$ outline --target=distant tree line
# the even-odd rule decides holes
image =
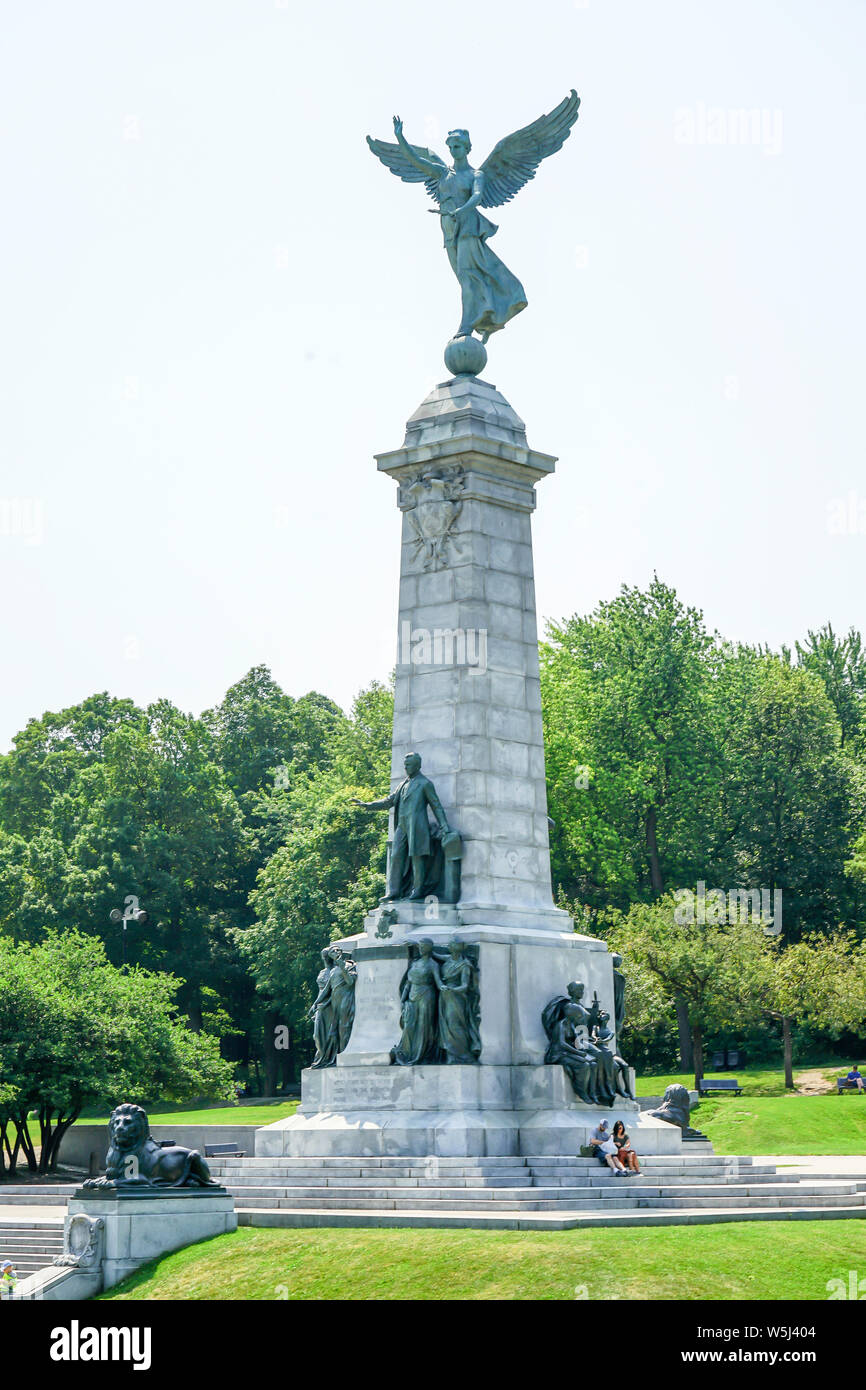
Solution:
[[[108,962],[121,966],[121,929],[109,916],[132,893],[149,916],[145,924],[128,923],[125,948],[129,964],[170,974],[178,981],[177,1006],[194,1031],[220,1035],[224,1054],[259,1093],[271,1093],[310,1059],[308,1011],[321,949],[335,932],[352,930],[383,890],[386,827],[347,805],[348,795],[371,798],[387,791],[393,702],[389,689],[375,684],[358,696],[349,715],[318,693],[292,700],[260,666],[231,688],[220,705],[195,719],[164,699],[146,708],[100,693],[71,708],[30,721],[0,762],[0,935],[15,944],[42,942],[47,932],[76,930],[101,942]],[[274,1046],[288,1035],[289,1048]]]
[[[645,591],[627,587],[588,616],[550,624],[542,650],[542,687],[554,877],[565,905],[572,907],[583,929],[613,938],[634,971],[642,972],[651,1012],[632,1017],[632,1048],[659,1062],[671,1048],[670,1023],[675,1015],[681,1065],[701,1073],[704,1037],[766,1032],[771,1020],[783,1035],[790,1082],[791,1028],[798,1024],[814,1039],[866,1032],[866,994],[860,982],[858,948],[866,933],[866,654],[856,631],[839,638],[829,626],[782,652],[730,643],[707,631],[702,616],[656,578]],[[691,924],[677,920],[676,901],[687,889],[729,899],[739,890],[762,888],[781,898],[781,923],[742,922],[728,911]],[[839,983],[835,1002],[820,987],[820,971],[800,972],[801,999],[794,1005],[784,981],[796,960],[822,962]],[[773,984],[773,961],[782,973]]]

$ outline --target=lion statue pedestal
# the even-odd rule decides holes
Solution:
[[[147,1113],[138,1105],[122,1104],[113,1111],[109,1121],[110,1140],[104,1176],[86,1181],[68,1201],[67,1228],[84,1216],[94,1223],[101,1220],[101,1255],[102,1289],[110,1288],[147,1261],[159,1255],[237,1228],[234,1197],[212,1179],[206,1162],[198,1152],[178,1145],[159,1146],[151,1137]]]

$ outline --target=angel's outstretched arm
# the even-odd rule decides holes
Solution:
[[[434,177],[438,178],[443,172],[441,164],[437,164],[418,156],[403,134],[403,121],[397,116],[393,116],[393,125],[398,144],[405,155],[415,167],[422,171],[427,178]]]

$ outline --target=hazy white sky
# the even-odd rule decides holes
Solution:
[[[0,156],[4,194],[0,384],[0,570],[5,677],[0,688],[0,748],[32,717],[104,689],[145,702],[163,695],[198,713],[259,661],[295,696],[315,687],[343,702],[394,664],[399,528],[392,481],[377,475],[372,454],[401,445],[405,420],[445,372],[441,350],[458,323],[459,298],[423,188],[400,184],[369,155],[365,134],[391,138],[391,114],[402,115],[409,140],[440,148],[450,126],[467,125],[478,164],[497,140],[579,89],[582,115],[570,140],[511,205],[497,211],[496,251],[526,286],[530,308],[491,341],[487,373],[526,421],[531,445],[560,456],[556,474],[540,485],[534,538],[540,617],[587,611],[625,582],[647,584],[654,568],[729,637],[780,644],[825,621],[863,627],[866,553],[864,199],[866,9],[861,0],[588,0],[442,0],[436,5],[278,0],[6,0],[0,56]]]

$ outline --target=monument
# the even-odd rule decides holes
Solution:
[[[408,420],[402,447],[377,456],[379,471],[394,481],[402,525],[391,795],[379,802],[359,804],[359,813],[391,812],[386,898],[366,916],[362,931],[328,948],[353,966],[339,977],[351,992],[352,1031],[342,1037],[329,1001],[333,966],[321,972],[315,1014],[317,1059],[302,1077],[302,1101],[295,1116],[257,1131],[257,1156],[578,1154],[601,1115],[624,1114],[639,1153],[680,1152],[681,1131],[638,1110],[631,1074],[616,1045],[624,1014],[624,981],[603,940],[579,935],[552,898],[531,529],[536,484],[554,472],[555,457],[529,448],[524,423],[497,388],[479,377],[487,362],[486,340],[526,307],[524,287],[487,245],[498,228],[479,210],[504,205],[532,178],[543,159],[563,147],[577,118],[580,99],[574,91],[552,111],[500,142],[479,169],[470,167],[471,140],[463,128],[449,132],[450,165],[430,150],[409,144],[395,116],[396,144],[367,139],[373,153],[402,181],[424,183],[439,212],[445,248],[462,292],[459,328],[444,351],[450,378],[434,388]]]

